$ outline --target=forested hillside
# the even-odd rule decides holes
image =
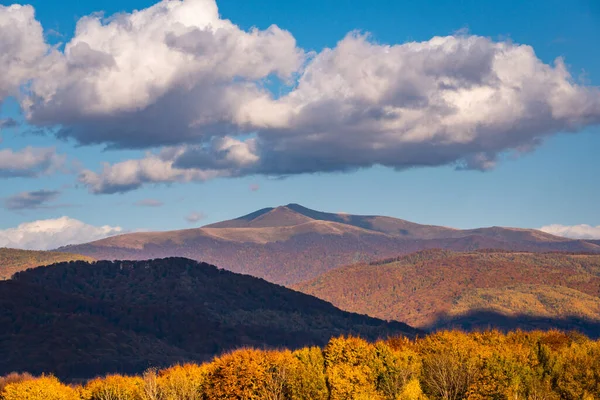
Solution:
[[[321,300],[253,277],[240,275],[187,259],[174,258],[137,262],[118,261],[71,262],[19,272],[12,280],[0,283],[0,375],[15,370],[35,373],[50,372],[68,378],[87,377],[110,372],[139,372],[151,365],[162,366],[185,361],[202,361],[228,350],[243,346],[295,348],[308,345],[324,345],[331,337],[343,334],[353,334],[372,339],[400,334],[415,336],[419,331],[399,322],[387,322],[365,316],[344,312]]]
[[[308,282],[295,286],[299,290],[326,300],[343,309],[380,318],[398,320],[424,328],[435,328],[457,326],[467,329],[492,326],[510,329],[517,327],[528,328],[577,328],[591,335],[600,335],[600,256],[591,254],[531,253],[496,251],[481,251],[462,253],[437,250],[429,250],[388,260],[339,268]]]
[[[340,400],[344,399],[385,400],[471,400],[498,399],[591,400],[600,398],[600,343],[577,334],[568,334],[557,331],[541,332],[512,332],[505,335],[495,331],[478,333],[442,332],[414,340],[398,337],[372,343],[353,337],[332,338],[324,348],[310,347],[294,350],[270,350],[242,349],[214,358],[210,363],[177,365],[162,370],[150,369],[137,376],[111,375],[94,379],[81,385],[67,386],[51,376],[36,378],[26,374],[13,374],[0,379],[0,400],[155,400],[159,399],[184,400],[242,399],[247,400]]]

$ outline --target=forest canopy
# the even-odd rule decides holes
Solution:
[[[531,399],[579,399],[588,400],[600,398],[600,342],[591,340],[581,334],[556,331],[516,331],[505,334],[498,331],[488,331],[469,334],[457,331],[445,331],[414,339],[398,337],[372,342],[350,336],[332,338],[325,347],[307,347],[293,351],[244,348],[216,357],[210,362],[202,364],[181,364],[159,370],[151,368],[138,376],[110,375],[96,378],[81,384],[65,384],[51,376],[33,377],[27,374],[12,374],[0,379],[0,400],[189,400],[228,399],[319,400],[364,399],[386,400]]]

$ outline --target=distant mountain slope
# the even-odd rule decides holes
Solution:
[[[451,320],[476,312],[489,312],[510,317],[524,316],[541,319],[554,319],[577,318],[600,322],[600,255],[566,254],[553,253],[543,254],[488,251],[461,253],[437,250],[429,250],[382,262],[342,267],[328,272],[310,281],[293,286],[298,290],[326,300],[343,309],[386,319],[402,320],[414,326],[425,328],[445,326]]]
[[[0,248],[0,280],[9,279],[14,273],[31,268],[43,265],[75,260],[92,261],[94,260],[90,257],[75,254],[43,251],[34,251],[14,249],[4,248]]]
[[[135,262],[125,261],[71,262],[20,272],[11,280],[0,283],[0,375],[16,370],[27,370],[34,373],[51,372],[64,377],[87,377],[110,372],[139,372],[153,365],[163,365],[192,360],[201,361],[226,350],[242,346],[269,347],[295,347],[314,344],[323,345],[334,335],[355,334],[372,339],[400,334],[414,336],[418,331],[402,323],[391,323],[361,315],[344,312],[321,300],[253,277],[233,273],[183,258],[167,259]]]
[[[86,244],[65,247],[59,250],[86,255],[99,259],[142,259],[180,256],[216,264],[226,269],[267,279],[272,282],[289,285],[313,278],[333,268],[361,261],[368,261],[405,254],[425,249],[439,248],[460,251],[467,251],[488,248],[539,252],[554,251],[587,252],[600,252],[600,245],[586,241],[566,239],[535,230],[497,227],[466,230],[461,230],[438,226],[422,225],[399,219],[387,217],[327,213],[308,209],[295,203],[280,207],[263,209],[233,220],[213,224],[200,228],[166,232],[146,232],[121,235]]]
[[[255,228],[269,226],[283,226],[294,225],[310,221],[325,221],[348,225],[372,231],[414,239],[427,239],[443,237],[448,237],[458,230],[436,226],[422,225],[399,219],[387,217],[328,213],[309,209],[297,204],[288,204],[290,205],[264,209],[233,220],[225,221],[205,226],[208,228],[236,228],[240,227]]]

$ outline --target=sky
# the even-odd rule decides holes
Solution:
[[[463,228],[506,226],[540,229],[570,238],[600,238],[600,187],[597,183],[600,170],[600,53],[595,51],[600,35],[600,4],[594,0],[477,1],[473,0],[404,1],[310,0],[295,2],[264,0],[78,1],[33,0],[21,5],[0,1],[0,246],[47,249],[138,230],[168,230],[195,227],[246,214],[261,208],[296,203],[322,211],[394,216],[415,222]]]

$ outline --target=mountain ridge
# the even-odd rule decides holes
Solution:
[[[463,251],[491,248],[507,250],[540,252],[555,251],[582,252],[600,252],[600,244],[586,241],[563,238],[532,229],[493,227],[462,230],[440,226],[419,224],[396,218],[372,215],[355,215],[317,211],[292,203],[285,206],[264,208],[231,220],[210,224],[198,228],[161,232],[142,232],[125,234],[79,245],[66,246],[56,250],[89,256],[98,259],[131,259],[138,260],[180,256],[219,265],[223,268],[263,278],[275,283],[289,285],[308,280],[337,267],[361,261],[370,261],[435,248]]]

